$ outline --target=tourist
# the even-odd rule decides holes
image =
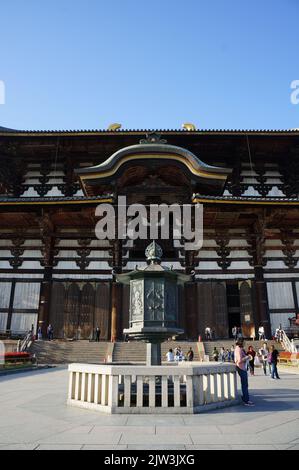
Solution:
[[[264,343],[262,347],[259,350],[260,359],[262,363],[264,374],[266,377],[267,373],[267,366],[268,364],[270,376],[271,374],[271,367],[267,360],[269,353],[269,349],[267,345],[267,343]]]
[[[272,345],[270,350],[270,354],[268,356],[268,361],[271,366],[271,379],[280,379],[279,375],[278,374],[277,366],[279,353],[276,349],[274,345]]]
[[[166,354],[167,362],[174,362],[174,358],[175,360],[173,350],[170,348],[168,352]]]
[[[247,354],[249,357],[248,365],[249,367],[250,375],[253,376],[254,374],[254,366],[255,368],[254,362],[256,354],[252,346],[249,346],[247,353]]]
[[[229,362],[231,361],[231,351],[228,349],[226,349],[225,358],[226,361]]]
[[[214,361],[217,362],[219,357],[219,353],[216,347],[214,347],[213,353],[212,353]]]
[[[49,324],[47,330],[47,336],[49,341],[53,340],[54,336],[54,332],[53,327],[51,324]]]
[[[225,350],[222,346],[220,349],[220,355],[219,353],[220,361],[223,362],[225,361]]]
[[[191,362],[192,360],[193,362],[194,357],[194,353],[191,347],[190,348],[187,354],[187,360]]]
[[[81,338],[81,333],[82,331],[80,325],[79,325],[77,329],[77,340],[79,340],[80,342]]]
[[[234,355],[235,349],[234,345],[232,345],[230,350],[231,354],[231,361],[234,362]]]
[[[206,327],[205,332],[206,341],[207,339],[208,341],[212,339],[211,336],[211,329],[210,327]]]
[[[261,325],[258,330],[259,340],[262,341],[260,340],[265,340],[265,334],[264,327]]]
[[[38,329],[38,335],[37,333],[38,339],[38,340],[42,340],[42,329],[40,325]]]
[[[281,323],[278,328],[276,328],[274,337],[276,341],[277,342],[281,342],[283,338],[283,331],[281,325]]]
[[[100,334],[101,332],[99,327],[97,325],[96,330],[96,337],[95,341],[98,342],[100,341]]]
[[[177,363],[178,362],[180,361],[181,351],[181,350],[179,346],[176,348],[175,349],[175,355],[174,359]]]
[[[238,330],[237,326],[234,326],[232,329],[232,335],[235,341],[237,340],[237,334]]]
[[[243,339],[243,336],[241,327],[238,327],[237,330],[237,340],[239,339]]]
[[[248,379],[246,367],[246,363],[251,358],[247,356],[243,347],[243,339],[238,339],[236,343],[235,354],[235,363],[237,367],[237,371],[241,381],[242,393],[242,400],[246,406],[255,406],[249,399],[248,384]]]
[[[283,334],[284,332],[280,323],[279,328],[279,332],[278,337],[280,342],[284,341],[283,340]]]

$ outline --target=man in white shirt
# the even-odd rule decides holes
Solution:
[[[206,327],[205,330],[206,341],[207,340],[211,340],[211,329],[210,327]]]
[[[166,355],[167,361],[168,362],[174,362],[174,356],[172,348],[171,350],[170,348]]]
[[[259,340],[265,340],[265,336],[264,327],[262,326],[260,326],[258,330],[259,338]]]

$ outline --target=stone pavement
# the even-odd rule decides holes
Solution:
[[[257,371],[257,376],[249,378],[251,397],[257,406],[250,408],[242,405],[195,415],[166,416],[122,415],[106,416],[96,412],[66,406],[67,386],[67,368],[58,368],[0,377],[0,450],[7,449],[137,449],[189,450],[216,449],[299,449],[299,370],[284,369],[280,368],[281,380],[271,380]]]

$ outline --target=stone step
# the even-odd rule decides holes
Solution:
[[[105,362],[111,343],[109,342],[102,342],[96,343],[83,340],[71,342],[58,340],[52,341],[36,341],[31,345],[30,352],[36,354],[39,364],[47,363],[56,364],[77,362],[96,363],[101,363]],[[118,342],[114,344],[113,361],[118,362],[146,362],[146,344],[141,342]],[[162,360],[165,361],[167,352],[170,348],[174,349],[180,345],[185,355],[191,346],[194,352],[194,360],[198,362],[199,358],[198,346],[196,342],[176,341],[162,342],[161,349]]]
[[[136,361],[141,362],[146,362],[146,343],[130,342],[128,343],[115,343],[113,355],[113,361],[118,362],[132,362]],[[176,347],[180,346],[185,354],[187,353],[190,347],[192,347],[194,354],[194,360],[199,362],[199,354],[197,344],[196,342],[176,341],[169,341],[161,344],[161,351],[162,361],[166,361],[166,354],[170,348],[174,350]]]
[[[104,363],[107,353],[107,348],[110,343],[104,342],[96,343],[82,340],[73,342],[54,340],[56,341],[37,341],[31,346],[30,351],[36,355],[39,363],[52,363],[50,364],[61,363],[84,362],[91,363]]]

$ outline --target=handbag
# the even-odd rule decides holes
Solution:
[[[257,355],[256,355],[254,359],[254,365],[258,367],[259,366],[261,365],[260,359],[259,359]]]

